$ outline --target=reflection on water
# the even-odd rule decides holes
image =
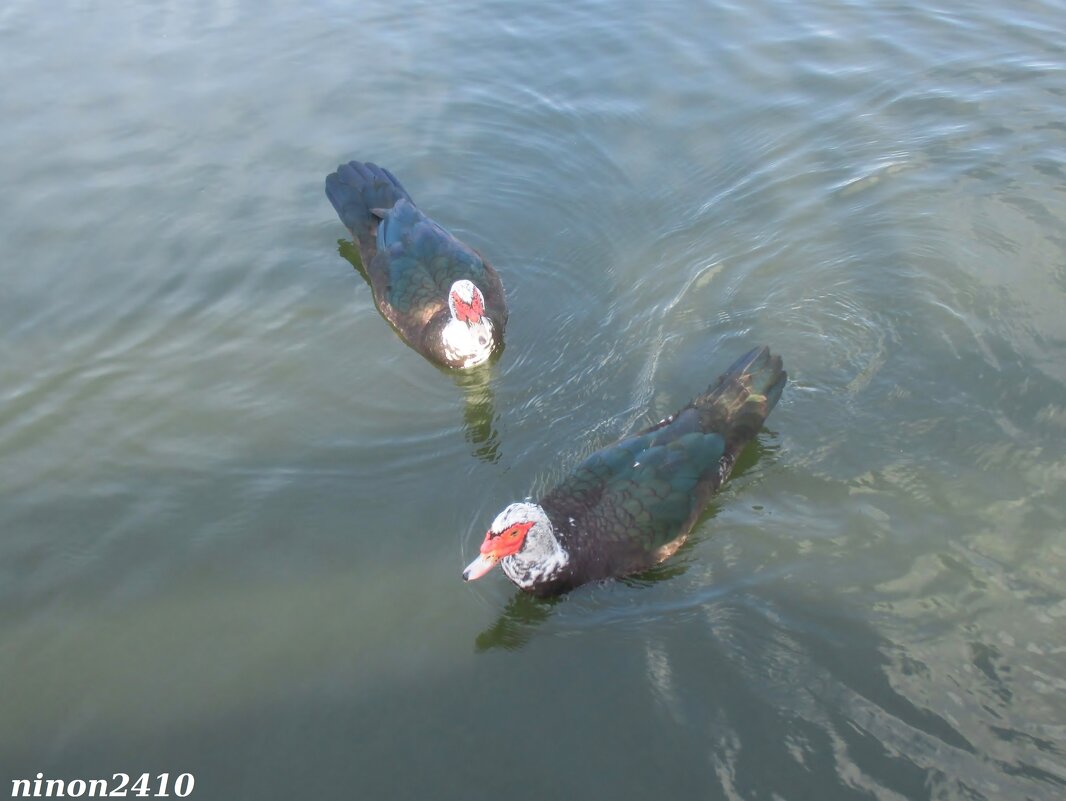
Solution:
[[[497,463],[500,458],[500,441],[497,426],[498,421],[493,386],[496,365],[502,357],[505,346],[499,349],[488,362],[472,370],[452,371],[455,382],[463,397],[463,421],[465,437],[472,447],[472,452],[475,457],[487,463]]]
[[[352,239],[339,239],[337,242],[337,248],[338,254],[352,265],[366,283],[369,290],[371,286],[370,278],[362,262],[358,247]]]
[[[475,651],[483,652],[495,649],[516,650],[525,645],[533,635],[537,627],[548,619],[554,606],[561,602],[560,598],[541,599],[522,591],[517,591],[510,599],[496,621],[478,635],[475,640]]]

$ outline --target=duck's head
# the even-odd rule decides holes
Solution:
[[[463,579],[468,582],[482,577],[498,563],[513,582],[526,589],[553,576],[567,561],[567,554],[555,537],[551,522],[543,508],[537,504],[529,502],[512,503],[496,517],[486,534],[480,549],[480,554],[463,572]]]
[[[472,281],[464,279],[453,283],[448,294],[448,302],[450,317],[441,332],[444,356],[449,364],[465,368],[475,366],[484,362],[490,357],[497,344],[493,323],[485,314],[485,302],[483,294]]]

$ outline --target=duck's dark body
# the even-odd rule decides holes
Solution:
[[[500,341],[508,318],[502,284],[495,270],[475,251],[425,215],[415,204],[391,172],[374,164],[353,161],[340,167],[325,179],[326,193],[341,220],[353,235],[379,311],[411,346],[433,361],[446,366],[462,366],[452,362],[442,348],[440,333],[449,320],[448,293],[455,281],[469,280],[482,292],[485,302],[484,315],[491,320]]]
[[[677,413],[655,425],[592,454],[565,479],[539,501],[550,521],[556,538],[570,558],[559,572],[526,588],[537,595],[554,595],[591,581],[643,571],[667,558],[681,545],[711,497],[728,476],[741,450],[755,435],[778,400],[787,378],[780,359],[764,347],[747,353],[701,395]]]

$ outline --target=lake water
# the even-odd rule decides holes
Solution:
[[[0,8],[2,201],[0,295],[0,795],[18,778],[109,779],[115,772],[193,774],[195,799],[1062,799],[1066,788],[1066,2],[1020,2],[604,2],[117,2],[8,0]],[[743,351],[763,342],[782,354],[793,379],[763,432],[678,556],[649,575],[582,589],[555,603],[520,598],[499,571],[470,586],[459,579],[496,511],[563,476],[584,454],[685,403]],[[326,173],[353,157],[389,166],[422,207],[496,264],[511,302],[507,347],[491,368],[460,377],[436,369],[401,342],[377,313],[322,186]]]

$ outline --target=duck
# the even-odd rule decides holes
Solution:
[[[531,499],[510,504],[495,517],[482,542],[478,556],[461,573],[465,582],[482,578],[498,564],[514,585],[538,597],[558,596],[586,583],[640,573],[671,557],[684,542],[712,496],[727,479],[744,447],[755,437],[780,398],[788,377],[781,359],[764,346],[754,348],[738,359],[701,394],[674,414],[649,427],[594,452],[536,502]]]
[[[327,176],[324,184],[327,197],[355,241],[378,310],[407,344],[432,362],[447,368],[466,369],[485,363],[502,345],[508,314],[503,285],[495,269],[479,253],[425,214],[390,171],[371,162],[349,161]]]

